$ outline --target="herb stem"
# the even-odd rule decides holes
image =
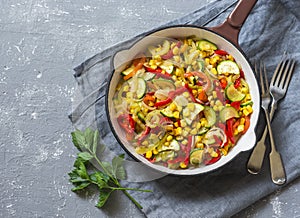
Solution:
[[[105,172],[108,176],[109,175],[112,180],[118,188],[114,188],[117,190],[118,189],[122,190],[125,195],[140,209],[144,209],[143,208],[129,193],[125,190],[135,190],[133,189],[129,189],[129,188],[127,189],[122,187],[117,179],[112,176],[103,165],[102,163],[94,153],[89,149],[88,149],[89,151],[93,156],[98,163]]]

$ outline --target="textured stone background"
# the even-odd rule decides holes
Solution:
[[[206,0],[199,1],[169,0],[164,1],[154,0],[142,1],[92,0],[88,1],[72,0],[1,0],[0,15],[0,123],[0,217],[124,217],[137,217],[141,216],[136,208],[121,194],[114,194],[113,199],[103,211],[94,207],[98,194],[87,193],[80,196],[71,192],[67,174],[72,167],[76,152],[71,143],[70,134],[72,127],[67,117],[73,103],[76,85],[72,75],[72,69],[86,59],[107,47],[149,29],[181,16],[198,8],[200,4],[206,4]],[[300,185],[300,179],[242,211],[235,217],[300,217],[300,196],[298,192]]]

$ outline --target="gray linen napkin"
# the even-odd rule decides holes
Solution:
[[[247,173],[246,164],[251,151],[241,153],[232,161],[220,169],[208,174],[187,177],[167,176],[159,178],[163,175],[151,175],[159,179],[150,182],[148,178],[141,177],[138,181],[148,181],[143,182],[130,183],[130,187],[134,187],[153,190],[152,194],[131,193],[144,207],[143,212],[149,217],[229,217],[263,197],[275,191],[278,187],[271,182],[268,159],[266,158],[261,173],[257,175],[251,175]],[[241,47],[250,60],[264,60],[270,78],[284,51],[286,51],[299,62],[300,58],[300,16],[299,12],[300,6],[300,1],[290,1],[286,0],[274,1],[266,1],[260,0],[256,5],[242,28],[239,39]],[[110,72],[110,65],[111,57],[115,51],[128,47],[142,36],[137,36],[103,51],[76,67],[74,76],[78,84],[79,90],[77,104],[69,116],[75,128],[83,129],[91,125],[99,129],[103,141],[114,154],[125,153],[118,144],[111,132],[106,118],[104,102],[107,78]],[[296,67],[286,98],[280,102],[272,124],[276,143],[279,151],[281,152],[287,175],[287,184],[300,175],[300,150],[297,146],[300,136],[299,126],[300,122],[300,97],[298,92],[299,76],[299,63]],[[171,22],[165,25],[186,24],[203,25],[210,19],[231,5],[234,1],[215,1],[181,18]],[[209,23],[210,27],[221,23],[229,13],[230,9]],[[259,137],[264,126],[264,120],[262,116],[257,129]],[[145,170],[141,165],[140,171]],[[125,186],[129,181],[124,181]],[[131,159],[126,155],[127,160]]]

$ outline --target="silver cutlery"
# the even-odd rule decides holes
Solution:
[[[270,91],[272,98],[271,110],[269,115],[271,120],[272,120],[274,114],[277,108],[277,102],[282,99],[285,95],[287,91],[290,80],[295,66],[295,61],[289,58],[284,54],[283,58],[277,66],[271,81],[270,86]],[[264,157],[266,148],[265,144],[265,140],[268,130],[266,125],[263,134],[261,138],[257,143],[249,159],[247,166],[248,171],[253,174],[258,174],[261,169]],[[277,155],[272,153],[271,158]]]

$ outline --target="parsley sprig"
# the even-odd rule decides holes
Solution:
[[[138,208],[142,209],[142,206],[126,191],[131,190],[145,192],[152,192],[149,190],[145,190],[133,188],[128,188],[121,186],[119,180],[124,180],[126,177],[126,172],[123,166],[124,154],[119,156],[115,156],[111,162],[101,161],[98,157],[99,154],[103,153],[105,149],[104,145],[100,143],[98,130],[93,131],[91,128],[88,128],[84,131],[77,130],[71,133],[73,143],[77,148],[81,152],[77,154],[77,157],[74,163],[74,168],[69,174],[69,181],[72,182],[75,187],[71,190],[75,192],[86,188],[91,185],[96,185],[99,190],[99,196],[98,203],[95,205],[99,208],[103,207],[112,193],[117,190],[121,190]],[[96,161],[92,163],[98,164],[102,170],[100,170],[93,165],[89,164],[92,161]]]

